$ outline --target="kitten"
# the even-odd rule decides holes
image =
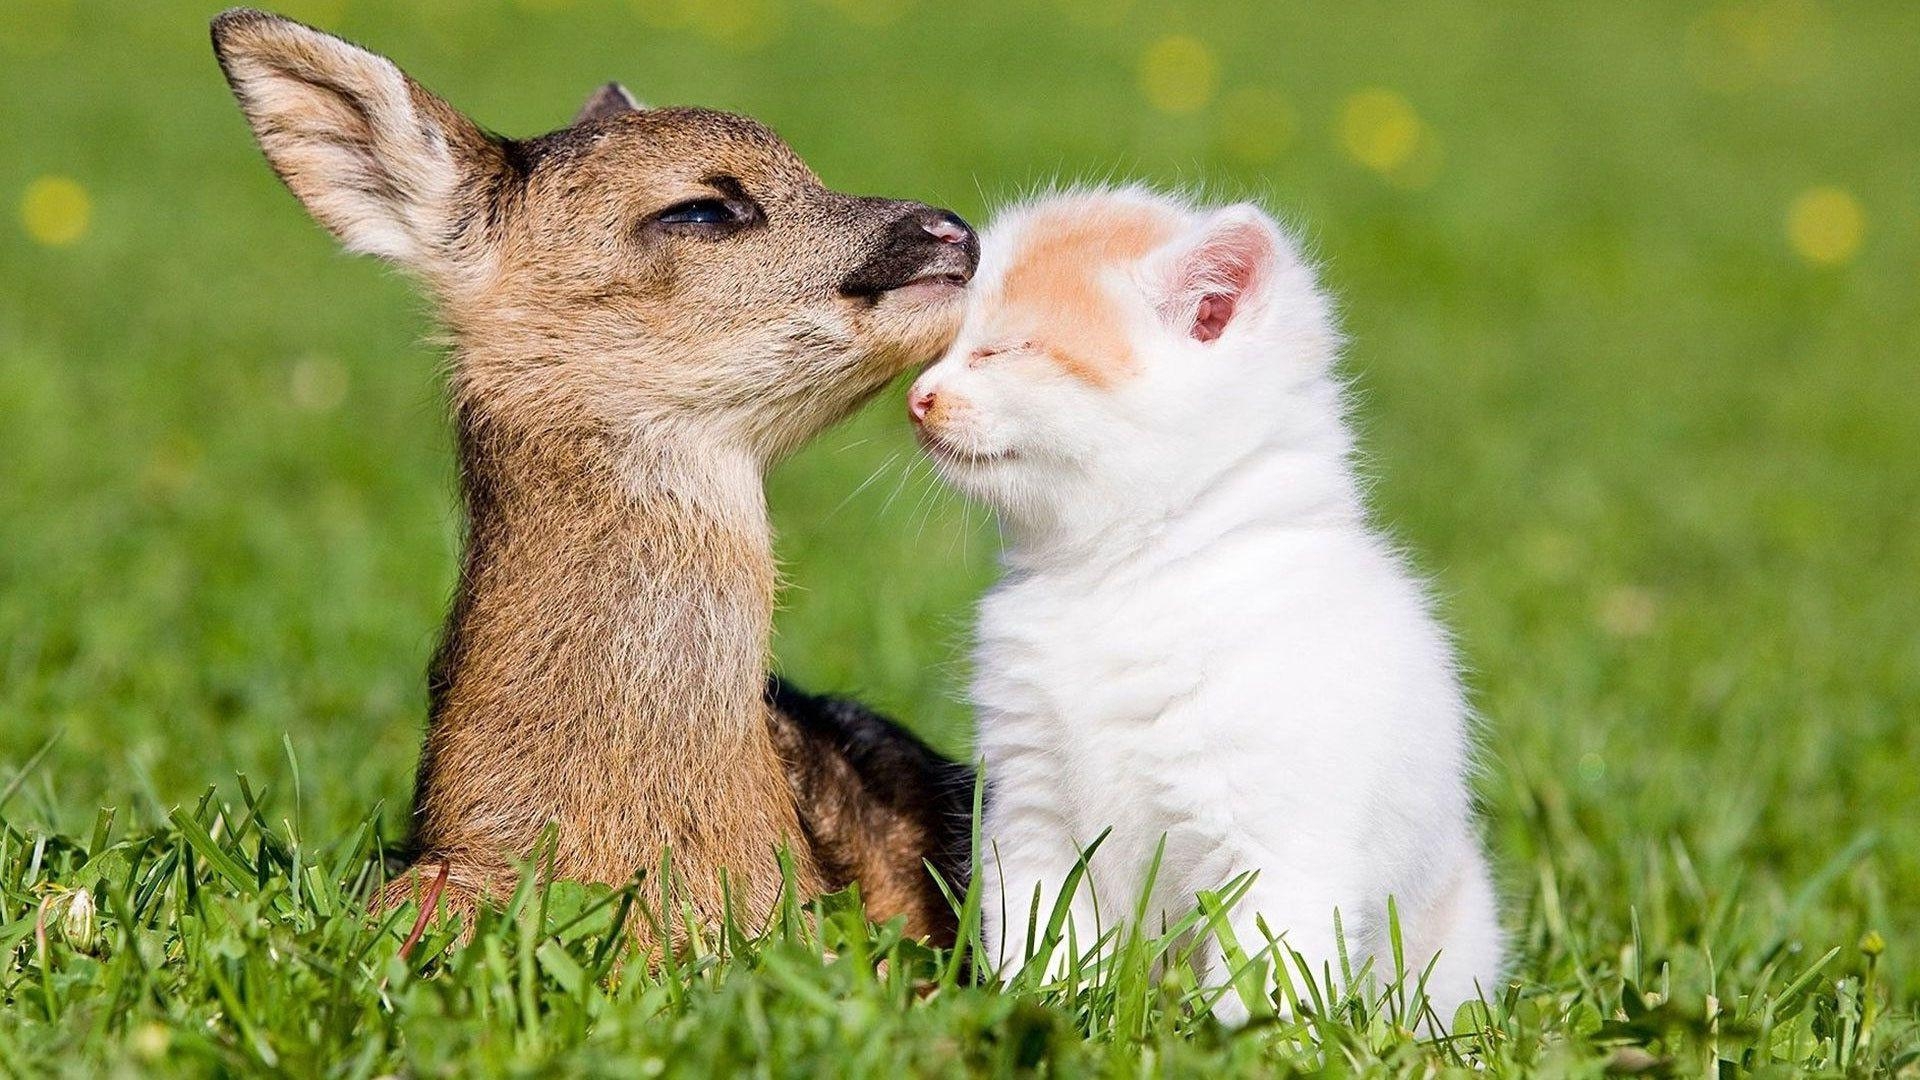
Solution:
[[[1460,1003],[1494,991],[1503,955],[1489,873],[1476,835],[1468,785],[1470,717],[1447,634],[1394,546],[1369,526],[1334,370],[1339,341],[1328,301],[1294,243],[1260,209],[1239,205],[1207,210],[1136,189],[1051,195],[1004,214],[989,232],[966,329],[910,391],[909,411],[927,452],[956,486],[998,511],[1006,546],[1004,578],[980,604],[973,694],[989,788],[983,829],[988,960],[1018,970],[1031,930],[1036,941],[1080,849],[1111,828],[1070,905],[1083,948],[1132,911],[1163,836],[1164,855],[1146,907],[1154,928],[1193,909],[1198,892],[1259,872],[1229,922],[1249,954],[1265,947],[1256,915],[1319,973],[1340,970],[1335,911],[1355,970],[1370,956],[1392,978],[1387,899],[1392,897],[1405,941],[1409,991],[1435,954],[1429,997],[1443,1023]],[[1222,986],[1231,974],[1216,943],[1202,952],[1204,981]],[[1215,1014],[1236,1021],[1247,1014],[1233,994],[1222,997]],[[1041,930],[1029,926],[1036,886]]]

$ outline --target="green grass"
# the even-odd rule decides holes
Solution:
[[[654,974],[606,947],[620,897],[559,888],[456,945],[436,932],[398,961],[404,927],[370,927],[357,908],[406,799],[424,710],[423,669],[453,577],[457,521],[428,320],[404,280],[336,254],[259,161],[210,58],[202,4],[0,1],[0,1073],[800,1073],[885,1075],[1042,1067],[1061,1074],[1492,1071],[1920,1072],[1920,381],[1919,8],[1901,2],[1548,5],[875,0],[397,5],[319,0],[287,7],[384,50],[492,127],[523,134],[559,124],[594,83],[618,76],[648,100],[733,106],[774,122],[836,187],[926,198],[981,219],[996,200],[1052,178],[1114,175],[1258,196],[1303,226],[1340,297],[1380,516],[1438,583],[1487,719],[1483,798],[1519,964],[1459,1039],[1420,1040],[1365,994],[1232,1036],[1194,1016],[1181,978],[1156,986],[1139,963],[1082,986],[975,987],[944,957],[859,925],[841,901],[730,936]],[[778,471],[771,488],[790,578],[776,651],[805,684],[860,693],[955,752],[967,745],[960,650],[971,600],[992,577],[992,527],[914,472],[895,393]],[[1791,240],[1794,206],[1823,187],[1865,214],[1855,248],[1815,198]],[[91,208],[79,224],[46,177],[77,182]]]

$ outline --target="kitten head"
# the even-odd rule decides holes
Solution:
[[[1169,511],[1263,445],[1327,435],[1326,419],[1338,427],[1338,407],[1329,373],[1337,342],[1326,300],[1293,241],[1262,210],[1248,203],[1207,209],[1139,188],[1050,195],[1003,213],[989,230],[966,324],[951,350],[921,376],[910,391],[909,410],[923,445],[949,480],[1017,524],[1044,526],[1082,507],[1128,506],[1149,514]]]

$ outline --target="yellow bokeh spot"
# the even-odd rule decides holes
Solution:
[[[1411,163],[1421,148],[1423,124],[1409,102],[1400,94],[1384,88],[1372,88],[1353,93],[1342,106],[1338,123],[1340,140],[1347,153],[1360,164],[1383,174],[1391,173]]]
[[[1729,94],[1743,92],[1763,79],[1786,85],[1805,81],[1830,66],[1831,34],[1825,14],[1815,0],[1731,0],[1696,16],[1687,29],[1684,54],[1687,68],[1699,84],[1708,89]]]
[[[1218,64],[1211,50],[1202,42],[1188,35],[1171,35],[1154,42],[1142,56],[1139,71],[1140,88],[1150,105],[1163,112],[1176,115],[1193,113],[1205,107],[1212,98],[1218,84]]]
[[[46,55],[71,46],[75,28],[75,0],[41,0],[31,5],[12,4],[0,17],[4,19],[4,32],[0,32],[0,47],[9,52]],[[26,11],[17,10],[26,6]]]
[[[1788,239],[1795,252],[1803,259],[1815,265],[1839,265],[1850,261],[1858,251],[1865,235],[1865,214],[1858,200],[1848,192],[1838,187],[1824,186],[1808,190],[1795,199],[1789,209],[1786,226]]]
[[[756,50],[774,41],[784,29],[786,21],[784,5],[777,0],[636,0],[635,6],[647,24],[660,28],[691,30],[720,45],[744,51]]]
[[[784,10],[773,0],[707,0],[703,3],[688,5],[694,9],[689,20],[698,32],[724,45],[747,50],[757,49],[772,42],[784,26]]]
[[[1277,158],[1292,144],[1297,132],[1296,115],[1289,101],[1276,91],[1261,87],[1244,87],[1232,91],[1222,97],[1218,111],[1219,119],[1220,145],[1228,156],[1247,164],[1265,164]]]
[[[73,179],[57,176],[45,176],[32,181],[24,191],[20,204],[20,217],[26,232],[35,242],[48,246],[64,246],[76,242],[86,234],[90,225],[92,206],[88,192]]]

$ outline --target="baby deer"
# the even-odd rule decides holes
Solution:
[[[455,911],[509,891],[547,826],[558,827],[551,867],[558,878],[619,883],[670,858],[690,904],[711,922],[722,915],[722,870],[736,911],[752,919],[769,913],[782,888],[776,849],[791,847],[801,888],[813,892],[859,880],[877,918],[906,913],[912,931],[950,937],[951,916],[922,866],[927,857],[954,867],[952,816],[969,805],[972,775],[858,706],[801,695],[766,679],[776,572],[761,477],[770,464],[849,412],[905,369],[939,355],[956,333],[979,248],[973,231],[954,214],[920,204],[832,192],[773,131],[746,117],[697,108],[641,108],[616,85],[602,89],[569,128],[525,141],[492,136],[382,57],[282,17],[235,9],[213,21],[214,51],[269,163],[310,213],[350,250],[378,255],[408,269],[429,289],[453,344],[451,390],[468,533],[458,590],[430,676],[431,712],[412,819],[417,872],[441,884]],[[396,904],[420,886],[403,877],[382,898]]]

